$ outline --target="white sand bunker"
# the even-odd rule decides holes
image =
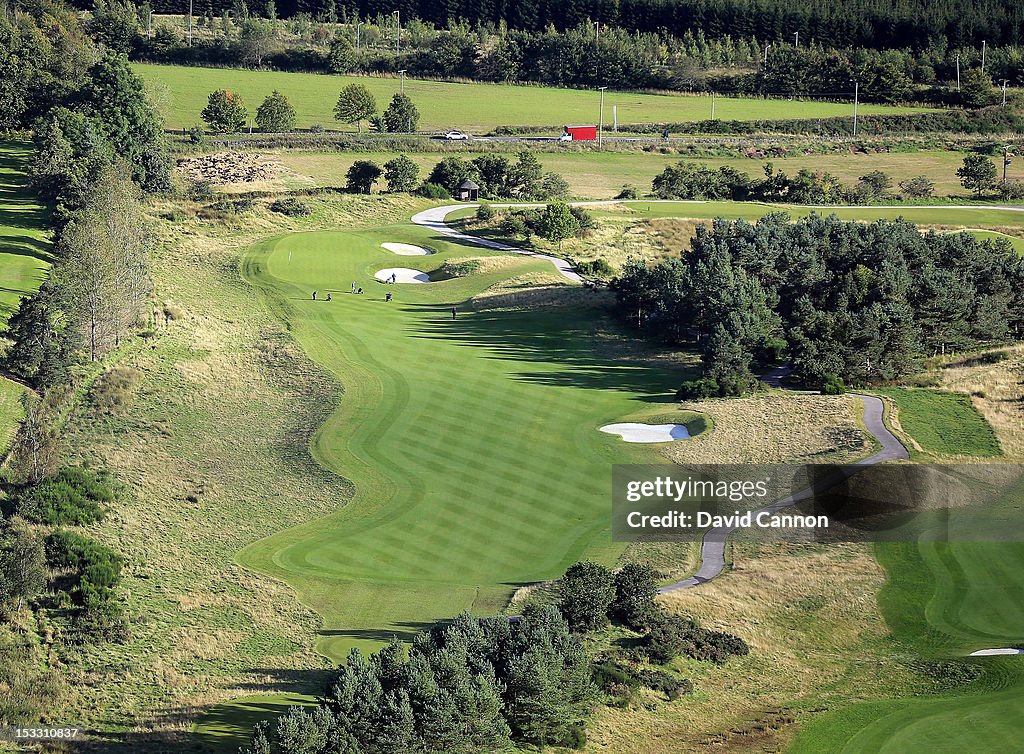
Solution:
[[[428,255],[435,252],[423,247],[409,244],[401,243],[386,242],[381,244],[383,248],[396,254],[406,256]]]
[[[632,443],[655,443],[686,439],[691,436],[685,425],[677,424],[661,424],[655,425],[639,423],[616,423],[600,427],[600,431],[621,436],[624,441]]]
[[[995,648],[991,649],[984,649],[973,652],[968,656],[985,656],[1008,655],[1015,655],[1024,654],[1024,649],[1010,648]]]
[[[385,268],[375,273],[375,278],[382,282],[409,283],[430,283],[427,273],[417,270],[409,268]]]

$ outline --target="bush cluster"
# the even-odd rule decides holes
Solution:
[[[284,197],[286,198],[277,199],[270,203],[269,208],[271,211],[288,216],[309,216],[312,212],[311,208],[306,204],[300,200],[293,197]]]
[[[32,521],[54,525],[84,524],[99,520],[103,517],[105,505],[114,501],[116,496],[113,484],[108,475],[77,467],[68,467],[59,470],[55,475],[28,487],[16,494],[16,507],[19,514]]]

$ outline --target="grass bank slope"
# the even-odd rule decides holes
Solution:
[[[48,211],[28,189],[26,172],[31,155],[30,145],[19,142],[0,142],[0,332],[6,329],[7,320],[17,308],[20,298],[34,293],[43,282],[50,264],[50,245],[47,237]],[[0,454],[6,450],[23,415],[20,399],[24,389],[18,384],[0,377]]]
[[[304,128],[317,124],[336,129],[333,108],[341,88],[350,83],[363,83],[373,93],[381,110],[399,89],[398,79],[388,78],[137,64],[133,68],[147,81],[167,88],[170,96],[166,114],[169,128],[196,126],[210,91],[226,87],[242,96],[251,114],[275,88],[287,96],[297,111],[297,127]],[[459,128],[481,133],[500,125],[558,125],[572,123],[597,123],[599,112],[598,92],[533,86],[426,81],[406,78],[405,93],[413,99],[421,114],[420,129],[426,131]],[[696,121],[710,118],[712,97],[607,92],[605,122],[609,123],[613,105],[617,107],[620,124]],[[804,102],[727,97],[716,97],[715,117],[725,120],[747,120],[767,118],[815,118],[852,115],[852,104],[825,102]],[[912,112],[914,108],[861,105],[861,114]]]

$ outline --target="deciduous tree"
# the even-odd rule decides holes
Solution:
[[[201,111],[201,116],[213,132],[229,133],[240,131],[244,126],[248,117],[248,112],[240,96],[228,89],[220,89],[213,92],[209,95],[207,106]]]
[[[360,84],[350,84],[342,89],[334,109],[335,118],[343,123],[356,124],[360,134],[362,121],[370,118],[377,112],[377,103],[369,89]]]

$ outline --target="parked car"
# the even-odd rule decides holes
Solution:
[[[456,130],[450,130],[443,135],[446,140],[469,140],[469,135],[463,132]]]

